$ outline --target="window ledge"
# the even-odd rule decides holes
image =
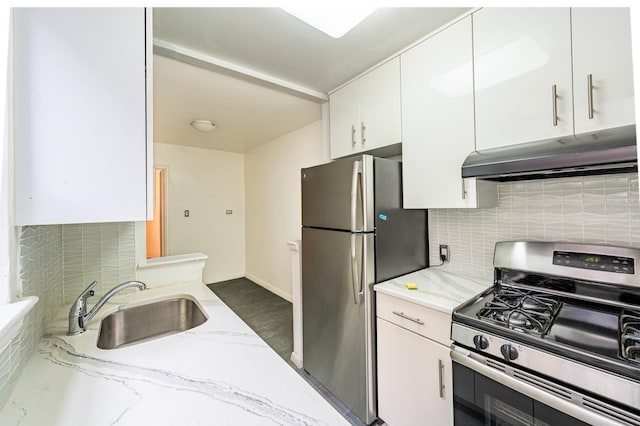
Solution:
[[[19,331],[23,323],[23,318],[28,314],[38,301],[38,296],[29,296],[10,304],[0,305],[0,352],[2,352],[10,343],[13,338]]]

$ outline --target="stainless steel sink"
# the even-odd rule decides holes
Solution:
[[[200,325],[206,321],[207,317],[200,306],[193,298],[180,297],[159,301],[120,310],[105,317],[101,323],[97,345],[100,349],[114,349],[184,331]]]

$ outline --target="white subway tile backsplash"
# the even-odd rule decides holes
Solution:
[[[4,350],[0,350],[0,407],[2,407],[8,398],[10,391],[12,387],[10,381],[11,370],[12,366],[11,359],[11,354],[10,345],[6,348]]]
[[[19,281],[18,292],[19,296],[27,296],[34,295],[38,296],[39,301],[31,312],[24,318],[23,325],[18,335],[12,339],[11,344],[0,353],[0,407],[5,403],[13,386],[23,367],[33,352],[37,342],[44,333],[46,324],[50,322],[55,312],[62,304],[62,226],[28,226],[22,228],[19,240]]]
[[[493,248],[497,241],[521,240],[544,241],[559,241],[640,247],[640,208],[637,173],[549,179],[530,181],[507,182],[498,184],[498,202],[496,208],[472,210],[458,209],[429,209],[430,264],[439,264],[438,244],[450,244],[451,260],[441,268],[470,277],[482,277],[491,281],[493,274]]]
[[[63,305],[72,303],[80,292],[93,280],[97,280],[100,284],[96,289],[96,297],[121,282],[135,278],[135,223],[111,223],[103,224],[29,226],[21,228],[19,243],[19,296],[37,295],[40,301],[25,318],[20,332],[5,349],[0,348],[0,408],[4,405],[16,380],[54,315]]]
[[[135,222],[117,223],[66,225],[62,225],[64,266],[63,270],[64,282],[63,288],[64,303],[69,304],[73,302],[79,293],[93,281],[99,282],[94,290],[98,298],[119,283],[135,278]]]

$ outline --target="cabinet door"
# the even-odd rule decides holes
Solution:
[[[359,141],[362,146],[362,150],[369,150],[401,142],[401,111],[400,88],[400,58],[396,57],[358,79],[359,89],[360,120],[358,124],[362,130]]]
[[[575,129],[576,134],[635,123],[633,75],[629,8],[573,8],[571,12],[572,18],[573,62]]]
[[[329,101],[331,158],[335,159],[362,151],[362,147],[360,141],[360,123],[358,101],[358,79],[331,94]]]
[[[379,317],[377,321],[378,381],[378,416],[388,424],[395,426],[411,426],[420,424],[453,425],[452,385],[451,362],[448,348],[393,324]]]
[[[15,196],[17,225],[100,222],[146,220],[147,196],[146,185],[147,169],[145,66],[145,11],[141,8],[19,8],[14,10],[14,82]]]
[[[460,168],[467,155],[475,149],[472,55],[472,40],[471,17],[467,17],[423,42],[401,55],[401,73],[403,156],[403,202],[405,208],[455,208],[478,207],[475,178],[463,183]]]
[[[570,14],[568,8],[484,8],[473,14],[474,66],[476,121],[476,146],[478,150],[569,135],[573,133]],[[552,96],[554,86],[556,97]]]

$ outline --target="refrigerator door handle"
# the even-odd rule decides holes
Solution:
[[[359,278],[358,280],[358,272],[359,268],[358,261],[358,257],[356,240],[358,236],[362,237],[362,235],[355,234],[351,234],[351,284],[353,291],[353,303],[359,305],[363,300],[362,288],[361,283]],[[364,237],[362,240],[364,241]]]
[[[362,162],[358,161],[354,161],[352,175],[351,193],[350,208],[351,206],[350,215],[350,228],[351,232],[358,232],[361,231],[357,229],[357,221],[358,199],[359,191],[361,188]]]
[[[364,278],[364,275],[361,270],[360,279],[358,277],[358,270],[361,268],[362,262],[359,262],[357,250],[357,238],[361,236],[363,245],[364,247],[364,236],[361,234],[351,234],[351,259],[352,281],[352,287],[354,302],[354,304],[358,305],[364,302],[364,298],[363,287],[362,282]]]
[[[358,266],[357,255],[356,242],[357,234],[351,234],[351,261],[352,283],[352,289],[354,300],[354,304],[359,305],[359,296],[358,298],[359,291]]]

